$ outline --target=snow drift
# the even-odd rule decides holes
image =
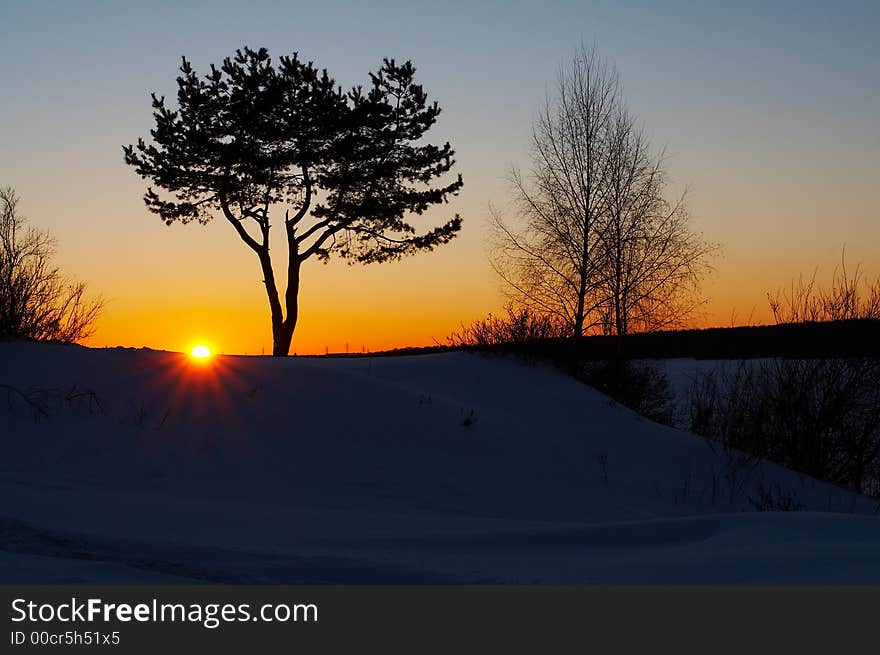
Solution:
[[[252,583],[743,583],[747,582],[880,583],[880,525],[874,501],[764,462],[753,462],[719,451],[699,437],[650,422],[553,369],[505,358],[456,353],[406,357],[282,359],[222,356],[202,365],[179,353],[16,343],[0,345],[0,579],[1,582],[191,582],[195,580]]]

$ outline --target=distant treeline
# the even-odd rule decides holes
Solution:
[[[488,352],[506,352],[544,357],[559,361],[576,361],[627,358],[632,359],[659,358],[734,359],[776,357],[802,358],[847,357],[880,357],[880,319],[854,319],[853,320],[757,326],[665,331],[631,334],[622,337],[597,335],[578,338],[558,338],[480,346],[437,346],[421,348],[406,348],[370,354],[371,356],[419,354],[457,350],[476,350]]]

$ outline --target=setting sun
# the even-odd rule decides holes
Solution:
[[[191,354],[192,357],[198,359],[205,359],[209,358],[212,354],[210,348],[204,345],[197,345],[192,349]]]

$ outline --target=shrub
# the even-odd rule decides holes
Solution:
[[[490,313],[486,318],[474,321],[468,325],[462,324],[460,331],[452,333],[446,340],[450,346],[483,346],[510,343],[523,343],[534,340],[566,336],[565,330],[561,323],[550,316],[539,314],[527,307],[517,308],[512,304],[508,304],[503,315],[494,315]]]
[[[663,372],[646,363],[623,359],[604,360],[580,362],[575,373],[577,378],[609,396],[617,402],[656,422],[671,426],[674,422],[674,410],[673,397],[667,377]]]
[[[774,461],[788,468],[870,495],[880,495],[880,362],[874,358],[826,358],[822,359],[778,359],[745,361],[704,374],[696,379],[689,392],[687,400],[690,430],[719,442],[726,447]]]
[[[777,324],[858,319],[880,319],[880,277],[873,279],[865,277],[861,268],[857,266],[852,274],[848,273],[844,253],[841,259],[841,265],[833,272],[830,286],[826,287],[817,284],[815,272],[808,282],[802,276],[792,283],[788,291],[779,290],[776,294],[768,294],[768,299],[773,317]]]

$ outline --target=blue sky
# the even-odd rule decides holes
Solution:
[[[445,110],[433,132],[456,148],[465,186],[455,209],[465,217],[465,231],[448,253],[438,254],[431,265],[409,262],[362,278],[367,289],[375,282],[377,297],[396,276],[413,276],[437,288],[469,284],[473,291],[460,307],[462,321],[496,307],[500,296],[485,261],[482,234],[489,202],[502,206],[509,196],[504,177],[512,164],[524,165],[530,125],[560,65],[581,42],[592,43],[618,68],[626,100],[666,158],[676,188],[688,187],[695,224],[725,250],[709,289],[727,305],[712,310],[720,317],[731,304],[747,315],[749,298],[762,307],[763,293],[818,265],[829,272],[845,242],[852,259],[880,274],[880,197],[880,4],[876,2],[797,3],[607,2],[213,2],[7,2],[0,23],[0,71],[4,100],[0,105],[0,185],[16,187],[30,218],[58,236],[62,264],[102,289],[125,311],[127,291],[149,272],[170,284],[174,270],[156,271],[156,252],[172,260],[192,248],[237,254],[238,244],[218,226],[170,233],[142,208],[142,182],[123,165],[120,146],[146,134],[150,126],[149,91],[172,95],[179,58],[184,54],[201,70],[244,45],[267,47],[273,55],[294,51],[328,69],[343,87],[363,82],[384,56],[413,60],[426,90]],[[253,299],[255,313],[262,310],[262,297],[233,282],[228,293]],[[193,300],[212,278],[207,274],[179,292]],[[333,268],[327,280],[344,287],[344,273]],[[449,317],[437,315],[437,337],[448,327]],[[94,256],[99,243],[114,243],[113,251]],[[242,254],[242,273],[254,267]]]

